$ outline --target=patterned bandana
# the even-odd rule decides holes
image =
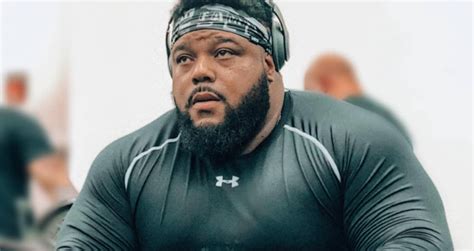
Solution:
[[[228,6],[217,4],[213,5],[207,5],[197,8],[189,9],[171,25],[170,40],[168,44],[170,50],[178,39],[187,33],[198,30],[207,29],[212,29],[230,32],[241,36],[248,39],[251,42],[261,46],[269,53],[272,54],[272,48],[270,40],[270,32],[264,25],[254,18],[241,11],[236,10]]]

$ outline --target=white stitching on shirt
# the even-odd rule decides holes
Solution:
[[[334,173],[339,181],[341,183],[341,179],[339,171],[332,157],[324,146],[314,137],[304,132],[297,128],[289,126],[290,125],[284,125],[284,128],[297,134],[307,139],[308,139],[316,145],[322,152],[325,157],[328,161]]]
[[[140,159],[153,151],[162,149],[163,147],[169,143],[176,142],[179,140],[180,134],[175,138],[169,139],[159,146],[155,147],[151,147],[151,148],[139,154],[133,159],[131,163],[127,169],[125,176],[124,182],[125,186],[125,190],[127,190],[129,180],[134,167],[137,161]]]

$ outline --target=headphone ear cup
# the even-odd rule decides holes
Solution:
[[[284,65],[286,61],[288,61],[290,55],[289,48],[289,35],[281,12],[277,5],[272,2],[274,1],[268,0],[267,3],[269,3],[272,9],[273,14],[272,19],[272,25],[271,29],[272,33],[272,39],[273,59],[275,63],[276,70],[279,72]]]
[[[284,39],[285,39],[282,32],[279,28],[279,24],[274,21],[273,20],[272,29],[272,55],[276,70],[279,72],[285,63],[285,43]]]

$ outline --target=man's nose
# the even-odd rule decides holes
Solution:
[[[203,57],[196,59],[193,71],[192,82],[196,85],[202,83],[213,83],[215,80],[215,68],[213,64],[212,59],[206,57]]]

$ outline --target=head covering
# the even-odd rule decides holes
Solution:
[[[231,7],[219,4],[215,4],[211,5],[205,5],[198,8],[193,8],[188,10],[180,17],[170,24],[169,39],[167,44],[169,52],[176,41],[181,37],[190,32],[205,29],[211,29],[225,31],[233,33],[248,39],[252,43],[262,46],[268,53],[272,53],[271,36],[269,29],[255,18],[251,17],[242,11],[236,10]]]

